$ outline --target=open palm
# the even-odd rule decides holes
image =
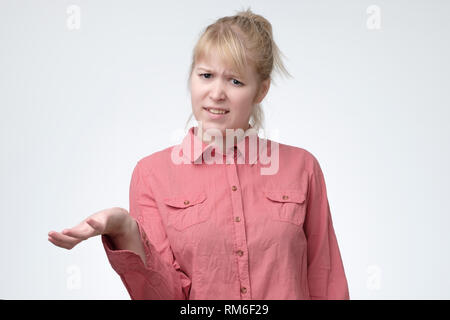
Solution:
[[[56,246],[70,250],[76,245],[86,239],[99,235],[109,235],[113,236],[120,235],[127,229],[126,223],[129,222],[129,214],[125,209],[117,207],[105,209],[95,213],[85,219],[77,225],[69,229],[65,229],[61,232],[51,231],[48,234],[48,240]]]

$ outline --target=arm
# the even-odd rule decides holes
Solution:
[[[145,248],[143,243],[141,237],[138,224],[128,213],[124,222],[124,228],[125,230],[123,234],[114,236],[104,235],[108,238],[109,246],[112,250],[126,250],[131,251],[140,256],[144,265],[147,266],[146,255]]]
[[[350,299],[347,281],[332,221],[329,205],[324,177],[317,159],[313,156],[312,167],[312,171],[309,178],[308,199],[307,209],[304,226],[307,240],[308,278],[308,283],[311,299],[316,300],[346,300]]]
[[[120,276],[132,299],[148,299],[181,300],[188,299],[191,285],[191,281],[181,269],[174,257],[154,198],[149,183],[149,174],[139,161],[133,171],[130,187],[130,216],[131,226],[130,237],[119,238],[112,241],[108,236],[102,235],[102,241],[109,261],[112,267]]]

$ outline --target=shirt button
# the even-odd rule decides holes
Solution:
[[[189,203],[188,199],[187,201],[186,199],[184,202],[185,205],[188,205]]]
[[[246,287],[241,287],[240,291],[242,292],[240,293],[246,293],[247,291]]]
[[[232,187],[232,191],[236,191],[237,189],[237,187],[233,185]]]
[[[282,199],[283,198],[285,200],[289,199],[288,198],[288,196],[287,195],[283,195]]]
[[[240,217],[236,216],[235,219],[236,222],[240,222]]]
[[[244,255],[243,254],[243,251],[242,250],[239,250],[235,252],[240,256]]]

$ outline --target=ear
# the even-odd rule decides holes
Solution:
[[[262,101],[268,92],[268,91],[270,87],[270,78],[266,79],[267,80],[262,81],[258,92],[255,99],[255,103],[258,104]]]

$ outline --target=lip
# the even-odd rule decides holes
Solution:
[[[213,107],[203,107],[203,108],[208,114],[211,119],[217,119],[224,118],[229,112],[229,110],[222,108],[218,108],[214,107],[214,110],[215,109],[223,110],[228,112],[224,114],[216,114],[212,113],[206,109],[209,108],[213,108]]]
[[[230,112],[229,111],[229,109],[222,108],[218,107],[210,106],[206,106],[202,108],[206,109],[210,108],[212,109],[216,109],[226,111]]]

